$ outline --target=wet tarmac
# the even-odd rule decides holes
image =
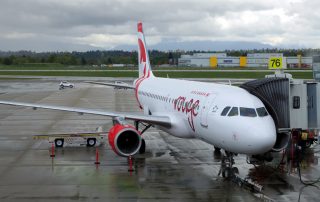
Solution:
[[[128,163],[127,159],[119,157],[112,151],[107,143],[99,147],[101,165],[95,166],[95,148],[77,147],[68,147],[56,150],[56,158],[50,158],[50,144],[45,141],[33,140],[32,135],[61,133],[92,132],[101,125],[106,130],[111,127],[112,121],[105,117],[64,112],[8,106],[0,106],[0,201],[171,201],[307,201],[319,201],[320,191],[316,186],[305,186],[300,183],[296,166],[286,165],[278,166],[283,154],[279,154],[273,163],[255,167],[246,163],[246,156],[240,155],[235,157],[236,164],[242,177],[249,177],[264,187],[263,194],[255,193],[230,181],[218,176],[222,154],[215,153],[212,146],[198,140],[186,140],[173,137],[154,128],[149,129],[144,135],[147,147],[146,154],[138,155],[134,158],[134,172],[128,172]],[[25,81],[17,80],[0,80],[0,99],[28,102],[120,111],[140,111],[137,107],[133,92],[129,90],[116,90],[112,88],[83,83],[75,81],[76,88],[70,89],[58,90],[58,81],[34,80],[30,79]],[[303,180],[315,180],[320,175],[318,162],[320,147],[316,145],[303,154],[303,159],[300,165]]]

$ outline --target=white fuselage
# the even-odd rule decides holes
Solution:
[[[136,89],[137,100],[146,114],[169,116],[173,125],[169,128],[161,127],[160,128],[174,136],[184,138],[197,138],[215,146],[222,148],[230,152],[246,154],[259,154],[267,152],[274,146],[276,139],[276,131],[274,121],[270,115],[261,116],[257,115],[257,109],[261,108],[265,109],[263,103],[256,97],[241,88],[228,85],[200,82],[163,78],[150,77],[142,80]],[[256,116],[245,115],[244,109],[255,110]],[[221,115],[222,111],[228,106],[230,107],[229,114]],[[231,115],[231,109],[236,106],[238,115]]]

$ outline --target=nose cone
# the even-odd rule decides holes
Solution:
[[[270,151],[272,149],[276,142],[276,133],[277,132],[269,130],[271,131],[260,132],[260,137],[258,137],[259,142],[256,147],[257,154],[261,154]]]
[[[258,126],[254,126],[251,131],[250,129],[251,136],[250,140],[247,142],[250,143],[250,147],[253,149],[249,152],[252,154],[262,154],[271,150],[275,144],[276,142],[276,130],[274,125],[272,121],[272,124],[268,124],[264,123],[265,124]]]

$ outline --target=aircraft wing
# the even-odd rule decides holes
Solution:
[[[36,104],[19,102],[7,101],[1,101],[0,99],[0,104],[18,106],[31,107],[34,109],[40,108],[45,109],[64,111],[72,112],[76,112],[82,115],[83,114],[88,114],[105,116],[112,117],[120,117],[125,119],[130,120],[140,121],[148,123],[162,126],[167,127],[171,127],[171,123],[170,118],[169,116],[165,116],[145,115],[131,112],[127,113],[123,112],[118,112],[106,111],[94,109],[77,108],[73,107],[57,106],[42,104]]]
[[[135,86],[127,84],[117,84],[113,83],[99,82],[86,81],[85,83],[89,83],[94,84],[103,85],[117,87],[122,88],[135,89]]]

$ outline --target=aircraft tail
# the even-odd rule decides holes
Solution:
[[[142,22],[140,22],[137,24],[138,32],[138,44],[139,48],[138,50],[139,74],[139,78],[143,78],[142,77],[146,78],[150,77],[154,77],[154,76],[152,72],[149,57],[147,49],[144,35],[143,31],[143,27]]]

